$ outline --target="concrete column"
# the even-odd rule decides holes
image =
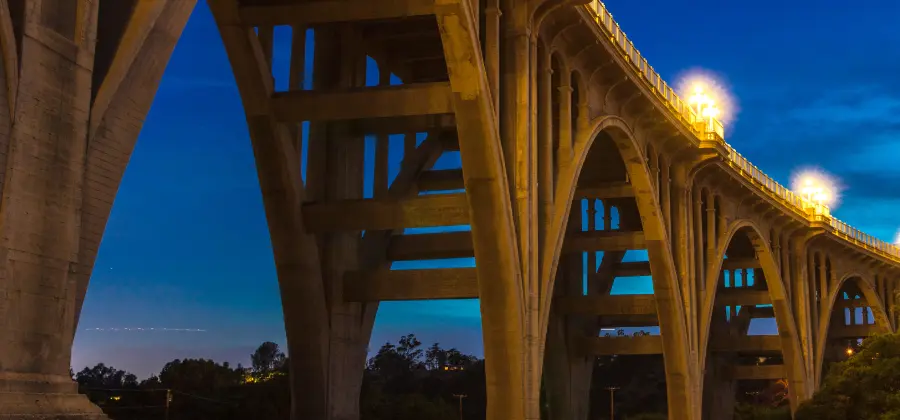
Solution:
[[[726,355],[711,354],[708,359],[705,375],[703,420],[733,420],[736,401],[736,381],[732,379],[731,368],[733,364],[732,358]]]
[[[694,185],[692,199],[690,204],[693,212],[693,245],[691,250],[695,258],[695,264],[697,279],[696,287],[699,296],[704,296],[706,281],[706,261],[705,257],[706,253],[703,245],[704,240],[703,212],[701,199],[702,195],[702,189]]]
[[[694,284],[696,280],[689,269],[690,249],[688,237],[689,225],[688,221],[690,197],[685,185],[685,174],[683,168],[675,167],[670,170],[667,165],[666,170],[666,179],[672,174],[671,192],[667,185],[665,195],[671,199],[666,201],[670,203],[671,214],[668,218],[670,229],[670,240],[674,254],[674,261],[682,291],[682,297],[684,303],[688,334],[692,352],[696,352],[696,329],[697,309],[694,302],[695,292]]]
[[[820,290],[820,302],[827,302],[827,300],[830,295],[828,274],[826,269],[825,254],[819,254],[820,256],[818,267]]]
[[[540,218],[542,222],[549,225],[550,219],[553,215],[553,204],[555,183],[554,176],[556,169],[554,154],[553,136],[552,77],[551,59],[547,51],[539,44],[536,49],[538,64],[537,100],[538,116],[536,123],[538,127],[539,161],[538,169],[539,173],[539,190],[541,214]]]
[[[572,159],[573,147],[572,107],[572,94],[573,90],[570,84],[571,74],[564,72],[560,74],[560,87],[558,88],[559,102],[559,149],[557,159],[568,161]]]
[[[713,193],[708,191],[706,198],[706,210],[707,214],[706,233],[707,237],[706,258],[707,260],[711,260],[717,257],[717,240],[716,233],[718,220],[715,205],[715,197]]]
[[[523,372],[525,380],[499,387],[504,391],[522,387],[522,393],[507,394],[507,398],[514,395],[521,395],[525,419],[540,419],[540,388],[545,338],[545,332],[540,330],[539,313],[540,282],[539,259],[539,222],[538,163],[539,150],[537,140],[532,129],[531,93],[536,81],[531,72],[531,30],[527,6],[505,1],[509,13],[504,19],[501,58],[503,94],[500,104],[500,133],[508,179],[519,254],[520,270],[524,291],[524,306],[521,320],[504,319],[488,320],[483,317],[483,323],[500,322],[522,322],[524,333],[521,350],[524,360]],[[494,415],[510,415],[489,408],[488,419],[495,420]],[[506,326],[494,325],[485,325],[484,330],[504,330]],[[488,382],[510,380],[503,378],[488,378]],[[486,336],[485,345],[487,354],[491,344]]]
[[[81,16],[74,15],[75,4],[28,2],[23,13],[25,22],[16,29],[24,32],[19,50],[19,71],[14,102],[3,98],[2,126],[9,130],[0,141],[5,175],[3,179],[0,233],[0,389],[0,413],[13,419],[65,419],[80,414],[92,419],[102,417],[100,411],[77,393],[76,386],[68,375],[76,319],[77,273],[81,228],[83,187],[91,103],[91,89],[97,9],[91,7]],[[3,91],[9,95],[10,84],[5,84]]]
[[[485,52],[485,68],[491,92],[493,107],[495,114],[499,116],[500,108],[500,18],[502,14],[500,9],[499,0],[487,0],[487,7],[485,10],[485,32],[484,36]]]
[[[574,343],[579,337],[597,335],[595,317],[591,317],[551,313],[547,336],[547,351],[545,356],[544,383],[551,420],[587,420],[590,406],[590,389],[595,357],[579,355]],[[577,296],[583,294],[583,274],[582,253],[564,256],[560,263],[555,295]],[[587,252],[588,293],[597,292],[596,269],[596,252]],[[569,231],[580,231],[583,220],[579,202],[573,209],[569,224]],[[586,213],[588,230],[596,230],[596,199],[589,199]]]
[[[791,249],[789,255],[791,276],[793,280],[791,285],[793,289],[791,299],[800,337],[801,347],[805,369],[808,374],[807,383],[815,387],[816,382],[814,376],[814,343],[815,325],[812,321],[815,310],[811,305],[809,283],[807,274],[805,257],[806,253],[805,244],[802,238],[795,238],[789,242]]]
[[[674,223],[672,219],[672,204],[670,170],[670,165],[667,163],[661,160],[661,208],[667,227],[668,236],[671,239],[674,234]]]

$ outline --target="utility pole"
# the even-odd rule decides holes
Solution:
[[[465,394],[453,394],[453,398],[454,397],[459,399],[459,416],[460,420],[463,420],[463,399],[467,397],[467,395]]]
[[[171,389],[166,389],[166,393],[165,412],[165,419],[168,420],[169,418],[170,407],[170,403],[171,403],[173,398]]]
[[[621,389],[618,387],[607,387],[606,389],[610,391],[610,420],[614,420],[614,394],[616,390]]]

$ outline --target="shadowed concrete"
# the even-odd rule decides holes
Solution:
[[[591,371],[598,355],[663,354],[670,419],[723,419],[732,415],[736,380],[787,379],[794,408],[818,387],[823,363],[841,359],[841,340],[897,328],[894,294],[900,274],[900,250],[833,220],[827,210],[796,196],[751,165],[725,143],[718,121],[701,118],[681,101],[629,42],[600,2],[584,0],[209,0],[243,101],[273,246],[289,346],[293,419],[357,420],[363,367],[378,302],[388,300],[480,298],[483,325],[489,420],[538,420],[542,377],[554,418],[588,420]],[[0,0],[1,95],[0,102],[0,218],[0,419],[80,419],[104,417],[77,390],[67,374],[73,336],[99,245],[120,180],[169,56],[196,2],[189,0]],[[275,26],[291,26],[289,88],[276,92],[272,69]],[[390,262],[475,257],[477,267],[391,271]],[[611,295],[613,284],[644,276],[652,278],[652,295]],[[389,183],[388,135],[405,136],[399,175]],[[312,89],[303,90],[306,30],[315,30]],[[600,336],[601,328],[659,327],[659,336]],[[774,317],[777,336],[747,336],[750,321]],[[467,225],[472,231],[405,235],[404,228]],[[460,152],[462,168],[433,171],[434,162],[446,151]],[[365,136],[375,136],[374,170],[366,174]],[[366,86],[367,56],[377,62],[380,78],[376,86]],[[845,309],[865,312],[861,322],[843,322]],[[646,261],[624,260],[628,251],[646,251]],[[302,168],[299,153],[307,142],[309,167]],[[365,178],[373,179],[373,197],[364,196]],[[308,137],[300,135],[303,121],[311,123]],[[390,86],[391,73],[404,84]]]

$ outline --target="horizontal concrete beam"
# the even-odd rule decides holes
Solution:
[[[651,268],[649,262],[645,261],[646,262],[623,262],[617,265],[614,270],[615,277],[628,277],[651,276]]]
[[[249,26],[307,25],[337,22],[346,22],[370,20],[382,20],[434,14],[434,0],[395,0],[387,2],[380,2],[369,0],[325,0],[323,1],[295,1],[289,4],[277,5],[247,5],[239,8],[240,21]]]
[[[746,310],[749,311],[751,319],[762,318],[774,318],[775,316],[773,307],[763,307],[755,306],[757,307],[748,306],[741,308],[742,311]]]
[[[395,235],[391,237],[387,253],[388,260],[395,261],[422,260],[454,258],[463,258],[474,257],[474,253],[471,232],[449,232],[447,233],[403,235]]]
[[[393,237],[388,250],[389,259],[393,261],[401,261],[427,259],[456,258],[474,257],[470,232],[448,232],[397,236]],[[330,225],[313,228],[322,231],[336,229],[332,224],[353,230],[368,229],[379,230],[403,227],[447,226],[468,224],[468,218],[463,222],[463,215],[447,216],[443,219],[438,215],[430,216],[402,213],[404,216],[408,214],[409,218],[398,220],[398,216],[385,215],[388,210],[380,210],[377,214],[372,210],[366,215],[361,215],[362,209],[356,209],[353,213],[345,217],[354,217],[359,213],[361,218],[342,222],[324,222]],[[568,244],[563,251],[569,252],[594,251],[625,249],[639,249],[643,242],[643,232],[597,232],[601,235],[588,235]],[[462,194],[420,196],[416,200],[430,198],[463,196]],[[317,209],[318,217],[337,213],[329,213],[321,209]],[[437,214],[444,204],[433,204],[432,208]],[[577,249],[580,245],[587,249]],[[395,227],[384,228],[389,224]],[[420,218],[412,220],[414,215]],[[450,210],[454,207],[447,205]],[[399,226],[402,222],[406,226]],[[343,211],[350,213],[349,209]]]
[[[435,114],[433,115],[411,115],[370,119],[357,120],[352,123],[352,131],[358,135],[394,135],[412,133],[435,132],[452,132],[454,141],[456,126],[455,116],[451,114]]]
[[[448,191],[449,190],[460,190],[465,188],[461,169],[448,169],[444,170],[434,170],[424,171],[420,176],[418,180],[418,188],[420,192]]]
[[[593,251],[622,251],[646,249],[643,232],[637,231],[633,232],[625,231],[590,231],[586,232],[576,232],[568,234],[565,239],[564,246],[564,251],[568,252]]]
[[[554,307],[558,312],[566,314],[599,315],[638,315],[657,314],[654,294],[645,295],[604,295],[582,296],[570,296],[560,297],[554,300]]]
[[[739,306],[762,305],[770,304],[772,303],[768,290],[758,290],[735,288],[720,288],[715,299],[715,306]]]
[[[736,380],[765,380],[782,379],[786,377],[786,371],[784,365],[753,365],[749,366],[743,365],[733,366],[732,374],[732,378]]]
[[[300,90],[275,93],[271,100],[272,113],[279,122],[356,120],[360,119],[423,115],[446,114],[453,112],[452,93],[448,82],[435,82],[379,87],[371,87],[332,91]]]
[[[369,272],[354,271],[346,273],[344,277],[344,301],[351,302],[368,302],[410,300],[451,299],[469,299],[478,297],[478,282],[476,270],[472,268],[454,268],[452,269],[393,270],[380,270]]]
[[[309,233],[322,233],[340,231],[384,230],[408,228],[465,225],[469,223],[468,203],[464,194],[447,194],[415,197],[399,200],[378,200],[374,199],[344,200],[305,204],[303,208],[305,225]]]
[[[576,345],[580,353],[586,355],[600,356],[617,355],[641,355],[662,354],[662,345],[661,336],[648,335],[636,337],[629,336],[623,337],[586,337],[579,339]]]
[[[719,352],[739,352],[756,353],[781,352],[781,338],[776,335],[756,335],[754,336],[742,336],[738,337],[724,336],[715,337],[709,341],[709,350]]]
[[[427,171],[422,174],[419,180],[419,191],[441,191],[463,189],[464,187],[463,178],[461,169],[448,169],[444,170]],[[631,184],[616,182],[612,182],[583,188],[579,187],[576,192],[576,200],[580,197],[587,197],[600,199],[621,198],[634,197],[634,190]]]
[[[629,315],[605,315],[600,317],[598,322],[599,328],[613,328],[636,327],[650,327],[659,325],[658,317],[655,313],[653,314]]]
[[[877,334],[883,330],[873,324],[871,325],[849,325],[831,324],[828,334],[828,339],[850,339],[865,338]],[[845,317],[841,316],[841,320],[843,321]]]
[[[586,186],[579,186],[576,192],[576,199],[586,198],[589,199],[604,199],[627,198],[635,197],[634,186],[628,183],[622,182],[607,182]]]
[[[722,264],[722,269],[725,270],[748,269],[752,268],[755,269],[761,268],[761,264],[758,259],[752,258],[730,258],[724,260]]]

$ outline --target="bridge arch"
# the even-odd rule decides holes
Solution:
[[[693,367],[689,354],[683,305],[665,225],[643,149],[625,120],[617,116],[607,115],[592,119],[585,128],[577,133],[574,149],[574,159],[560,163],[558,181],[555,190],[553,207],[555,216],[551,223],[542,257],[542,290],[553,290],[568,220],[578,182],[582,169],[595,142],[602,135],[608,135],[621,156],[627,177],[633,188],[647,250],[656,302],[666,375],[670,418],[693,418],[691,411],[695,409],[693,390],[697,371]],[[552,296],[548,293],[541,303],[541,328],[547,328]]]
[[[870,277],[854,271],[844,274],[829,292],[824,301],[817,331],[815,359],[815,374],[814,379],[817,385],[821,382],[824,363],[825,352],[828,342],[828,336],[831,325],[831,320],[837,299],[843,293],[844,287],[848,282],[852,282],[860,291],[868,306],[872,311],[875,319],[874,327],[882,333],[888,333],[892,332],[887,312],[874,287],[874,283]]]
[[[731,223],[729,227],[717,235],[716,257],[707,262],[706,272],[704,281],[706,294],[703,300],[703,310],[700,322],[700,367],[706,366],[711,332],[712,316],[719,285],[720,274],[726,258],[726,253],[735,237],[742,233],[749,239],[767,282],[767,289],[772,306],[781,343],[782,353],[787,378],[792,389],[802,390],[803,394],[792,393],[791,404],[795,409],[799,401],[809,396],[810,390],[804,365],[799,335],[791,306],[776,258],[763,231],[756,222],[746,219],[740,219]]]

